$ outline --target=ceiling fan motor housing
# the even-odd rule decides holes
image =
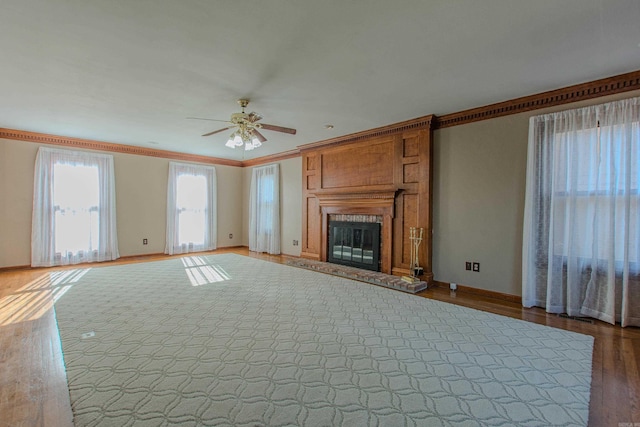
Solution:
[[[248,117],[249,115],[243,112],[241,113],[232,113],[231,118],[231,122],[235,123],[236,124],[248,121]]]

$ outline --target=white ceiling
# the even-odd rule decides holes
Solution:
[[[287,151],[301,145],[426,115],[450,113],[640,69],[640,0],[297,0],[3,0],[0,9],[0,127],[9,128],[239,160]],[[223,123],[189,120],[189,116],[223,119],[240,110],[235,101],[243,96],[252,99],[247,111],[256,111],[264,116],[263,122],[298,129],[295,136],[264,130],[268,142],[257,150],[245,152],[224,147],[229,131],[206,138],[199,135],[223,127]]]

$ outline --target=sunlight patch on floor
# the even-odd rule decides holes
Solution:
[[[181,259],[188,277],[192,286],[199,286],[226,281],[232,279],[223,268],[218,265],[214,265],[210,264],[206,257],[198,256],[194,256],[192,257],[185,257]]]
[[[88,272],[90,268],[86,269],[78,269],[58,271],[43,275],[28,283],[17,291],[0,299],[0,326],[4,326],[21,322],[34,320],[38,319],[51,309],[54,303],[71,288],[72,284],[76,282]]]

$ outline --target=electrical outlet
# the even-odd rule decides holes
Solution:
[[[472,268],[474,272],[480,272],[480,263],[478,262],[473,262],[473,266]]]
[[[229,239],[233,239],[233,234],[231,233],[229,233]]]
[[[148,244],[148,240],[149,239],[145,238],[143,240],[143,245],[147,245]]]
[[[298,240],[293,240],[293,246],[298,246]]]
[[[465,270],[470,271],[472,270],[472,263],[470,262],[465,262]]]

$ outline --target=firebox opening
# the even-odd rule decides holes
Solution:
[[[380,271],[379,259],[380,257],[380,223],[358,222],[330,221],[329,226],[329,240],[327,257],[329,262],[361,268],[376,271]]]

